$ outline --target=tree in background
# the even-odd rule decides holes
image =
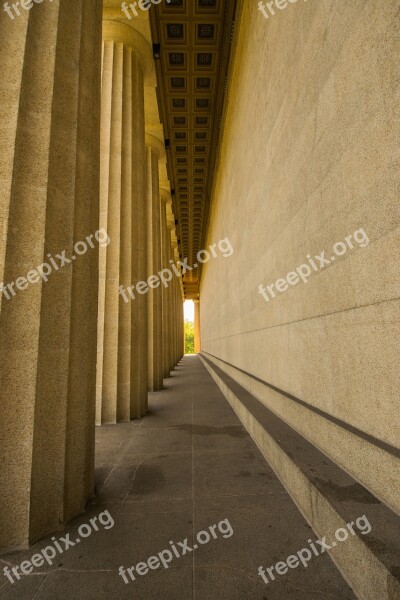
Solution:
[[[185,321],[185,353],[188,354],[194,354],[194,323],[189,321]]]

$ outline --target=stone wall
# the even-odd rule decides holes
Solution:
[[[399,2],[395,0],[312,0],[293,3],[266,19],[253,2],[245,2],[235,42],[236,49],[214,190],[206,246],[228,236],[235,250],[231,258],[212,260],[203,267],[200,296],[202,351],[218,359],[217,364],[390,506],[400,510],[398,466],[400,427],[398,402],[399,386],[399,176]],[[275,283],[303,264],[311,266],[306,283],[292,276],[291,284]],[[362,228],[368,243],[347,245],[346,238]],[[331,264],[315,270],[309,260],[323,252]],[[259,287],[274,283],[274,296],[259,294]],[[348,249],[342,256],[334,255],[333,246],[343,241]],[[261,382],[293,395],[289,398]]]

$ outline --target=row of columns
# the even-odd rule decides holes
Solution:
[[[147,130],[145,123],[145,93],[146,81],[153,66],[150,47],[140,33],[130,25],[112,20],[104,20],[103,27],[101,137],[100,224],[107,231],[111,241],[107,247],[101,249],[98,341],[97,362],[97,398],[96,421],[98,425],[115,423],[140,417],[146,414],[148,393],[163,389],[163,381],[183,355],[182,339],[183,334],[178,315],[182,313],[182,294],[179,301],[177,291],[182,284],[175,273],[165,288],[154,278],[164,269],[172,267],[170,261],[177,259],[172,246],[175,226],[169,189],[160,189],[159,164],[165,153],[164,142]]]
[[[2,135],[3,151],[0,155],[0,283],[0,375],[2,410],[0,425],[1,462],[0,479],[0,550],[20,548],[62,527],[83,510],[93,491],[95,420],[104,424],[140,417],[146,413],[148,390],[162,387],[162,381],[182,355],[182,298],[179,277],[174,277],[169,287],[155,289],[150,296],[135,293],[135,299],[126,303],[118,289],[146,280],[150,274],[174,256],[167,221],[168,202],[160,196],[157,177],[159,146],[145,136],[144,88],[154,60],[148,42],[126,23],[104,22],[102,47],[102,0],[57,0],[24,12],[15,20],[0,19],[0,94],[3,102]],[[93,245],[94,235],[102,226],[108,234],[107,243]],[[86,252],[77,252],[75,243],[88,239]],[[52,271],[48,277],[35,270],[36,265]]]

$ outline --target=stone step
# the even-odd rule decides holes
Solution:
[[[400,517],[328,457],[263,404],[214,363],[210,356],[203,353],[200,357],[211,375],[272,468],[287,490],[308,522],[320,539],[335,540],[335,532],[349,524],[364,516],[371,526],[371,532],[363,532],[354,526],[355,536],[351,535],[346,541],[336,541],[334,547],[327,552],[358,597],[363,600],[400,600]]]

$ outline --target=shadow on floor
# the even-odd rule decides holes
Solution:
[[[86,514],[73,521],[65,533],[56,535],[56,540],[69,533],[72,541],[77,539],[79,526],[99,515],[110,526],[109,514],[115,526],[107,528],[98,524],[99,529],[55,558],[54,564],[35,568],[33,573],[12,584],[3,576],[0,582],[0,598],[7,600],[110,600],[114,599],[157,600],[306,600],[312,599],[354,600],[354,595],[326,554],[311,560],[307,568],[299,566],[266,585],[258,574],[259,565],[268,567],[308,546],[307,540],[316,537],[232,410],[197,356],[185,356],[161,392],[150,394],[150,414],[142,420],[96,429],[96,497],[89,503]],[[135,581],[126,584],[118,572],[119,566],[130,567],[172,547],[172,543],[183,553],[187,545],[199,547],[171,560],[167,569],[161,567],[139,576],[135,570]],[[30,550],[2,557],[0,567],[17,565],[53,542],[45,538]],[[213,525],[217,525],[207,544],[196,543],[198,531],[207,531]],[[233,535],[228,535],[227,524],[233,529]]]

